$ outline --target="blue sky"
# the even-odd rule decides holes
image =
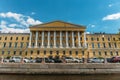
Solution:
[[[117,33],[119,28],[120,28],[120,0],[0,0],[0,28],[1,32],[29,32],[29,28],[27,28],[31,25],[34,25],[52,21],[57,20],[62,20],[64,21],[73,23],[86,26],[87,28],[86,32],[100,32],[113,33]]]

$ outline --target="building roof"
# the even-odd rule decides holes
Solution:
[[[45,27],[49,27],[47,28],[52,27],[54,27],[52,28],[57,27],[72,27],[81,28],[85,29],[87,27],[84,26],[71,23],[58,20],[56,21],[54,21],[50,22],[37,25],[32,26],[29,28],[37,28],[42,27],[40,28]]]

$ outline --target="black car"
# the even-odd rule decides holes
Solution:
[[[54,60],[53,59],[45,58],[44,57],[45,63],[54,63]]]
[[[62,63],[62,60],[58,59],[54,59],[54,63]]]
[[[35,58],[35,62],[37,63],[41,63],[42,62],[42,58],[37,58],[39,57]]]

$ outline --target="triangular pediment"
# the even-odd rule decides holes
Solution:
[[[68,28],[66,27],[70,28],[68,27],[74,27],[72,28],[77,27],[81,28],[79,27],[84,28],[86,27],[83,26],[74,24],[66,22],[60,21],[54,21],[52,22],[44,23],[39,25],[31,26],[34,27],[50,27],[48,28],[53,27],[64,27]]]

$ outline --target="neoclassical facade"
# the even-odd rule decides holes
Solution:
[[[85,29],[86,31],[86,27],[81,25],[78,25],[66,22],[60,21],[52,21],[54,22],[50,22],[38,25],[32,26],[30,28],[30,34],[28,33],[0,33],[0,56],[5,56],[3,57],[12,56],[16,56],[31,57],[35,58],[36,57],[60,57],[60,58],[65,56],[82,58],[97,57],[106,57],[119,56],[120,54],[120,35],[118,34],[108,34],[100,33],[90,34],[86,34]]]

